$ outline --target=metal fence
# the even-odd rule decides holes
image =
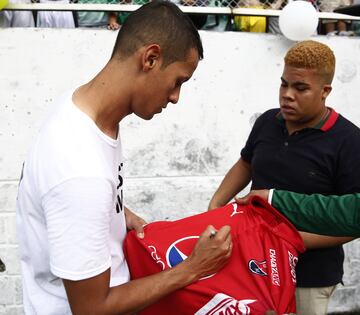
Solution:
[[[274,10],[282,9],[288,2],[288,0],[173,0],[174,3],[185,6],[211,7],[218,7],[241,8],[268,9],[276,9]],[[113,3],[128,4],[145,4],[148,0],[119,0],[121,1],[113,0],[109,0]],[[321,5],[329,0],[307,0],[311,2],[318,11],[325,11],[326,6]],[[345,3],[350,4],[350,1],[342,1]]]
[[[290,1],[286,0],[170,0],[173,2],[181,6],[196,7],[207,7],[240,8],[265,9],[280,10]],[[148,0],[104,0],[102,1],[94,1],[94,3],[103,4],[112,4],[135,5],[142,5],[150,1]],[[332,7],[328,4],[334,2],[326,0],[304,0],[313,4],[317,11],[322,12],[332,12]],[[338,2],[345,6],[351,4],[351,0],[342,0]],[[70,3],[82,3],[85,1],[79,0],[69,0]],[[39,3],[41,0],[31,0],[32,3]],[[87,4],[93,1],[86,1]]]
[[[180,6],[181,10],[185,13],[198,15],[223,16],[231,17],[240,16],[262,16],[267,18],[279,16],[283,7],[291,0],[170,0]],[[150,0],[69,0],[70,4],[62,1],[50,1],[30,0],[33,3],[28,3],[29,0],[20,1],[11,2],[2,10],[15,11],[31,11],[35,12],[42,11],[71,11],[75,14],[78,11],[93,11],[97,12],[101,11],[114,12],[132,12]],[[322,10],[322,6],[331,2],[327,0],[309,0],[319,12],[317,17],[321,20],[333,20],[360,21],[360,16],[356,16],[338,13],[333,13],[331,9],[327,11]],[[351,0],[340,0],[344,3]]]

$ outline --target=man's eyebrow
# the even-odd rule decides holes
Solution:
[[[307,83],[302,81],[296,81],[291,84],[297,86],[300,85],[302,85],[309,86],[311,85]],[[284,83],[288,84],[288,82],[282,77],[281,76],[281,81]]]
[[[300,85],[309,86],[311,85],[307,83],[302,81],[296,81],[292,84],[297,86]]]

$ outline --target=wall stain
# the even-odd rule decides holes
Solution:
[[[155,193],[151,193],[143,192],[141,196],[140,201],[141,203],[150,204],[154,201],[155,197]]]
[[[208,173],[212,171],[218,167],[220,158],[217,154],[216,155],[218,144],[214,142],[212,148],[203,145],[200,141],[195,139],[190,139],[186,144],[184,148],[184,157],[178,157],[178,159],[169,161],[169,166],[178,171],[190,171],[204,173]]]
[[[348,83],[352,81],[357,75],[357,70],[356,65],[353,61],[349,60],[340,60],[338,64],[337,79],[343,83]]]

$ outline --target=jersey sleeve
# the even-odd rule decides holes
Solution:
[[[337,196],[334,195],[326,196],[318,194],[308,195],[279,190],[274,190],[271,202],[271,204],[283,214],[300,230],[318,234],[334,236],[349,236],[360,237],[360,193]]]
[[[42,203],[45,214],[48,233],[49,253],[50,267],[53,274],[61,278],[71,280],[80,280],[89,278],[98,275],[111,267],[110,236],[110,225],[111,211],[113,210],[115,197],[115,191],[112,183],[108,180],[100,178],[75,178],[66,181],[58,185],[48,192],[42,199]]]

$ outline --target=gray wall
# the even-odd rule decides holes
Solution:
[[[283,55],[292,43],[281,37],[266,34],[224,33],[202,32],[205,55],[193,77],[183,88],[179,103],[168,107],[162,114],[151,121],[143,121],[135,117],[126,118],[121,127],[125,156],[127,160],[126,204],[148,220],[174,219],[204,211],[212,194],[227,170],[239,158],[239,153],[258,114],[269,108],[278,106],[277,95],[283,63]],[[21,279],[18,260],[15,224],[15,204],[17,184],[24,156],[47,110],[52,104],[55,97],[65,90],[83,83],[101,69],[109,57],[116,34],[105,30],[0,29],[0,257],[6,264],[7,270],[0,274],[0,314],[22,314],[21,299]],[[360,38],[334,38],[318,37],[317,39],[329,45],[337,55],[337,68],[333,91],[328,101],[329,105],[360,126],[360,75]],[[346,274],[344,278],[345,285],[336,292],[331,303],[331,311],[342,311],[360,308],[360,249],[358,240],[346,246]]]

